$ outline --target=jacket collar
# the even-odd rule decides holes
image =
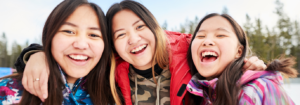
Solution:
[[[77,105],[80,104],[76,101],[77,99],[75,97],[76,89],[77,91],[78,86],[82,86],[85,82],[86,81],[85,77],[82,77],[77,80],[76,81],[73,86],[72,91],[70,88],[67,82],[66,76],[68,75],[63,71],[59,65],[58,66],[58,67],[62,77],[62,80],[64,84],[63,91],[62,89],[64,99],[63,104],[70,103],[75,104],[73,105]]]
[[[195,74],[192,78],[188,84],[186,88],[189,93],[190,91],[190,93],[195,95],[198,96],[204,97],[206,99],[205,101],[210,104],[211,103],[210,101],[211,99],[208,96],[207,90],[206,92],[205,89],[212,89],[213,98],[212,101],[213,99],[214,101],[216,97],[215,94],[215,90],[217,83],[218,78],[215,78],[211,80],[201,80],[196,76],[200,74]]]
[[[215,78],[211,80],[201,80],[196,76],[200,74],[195,74],[189,82],[186,88],[188,92],[197,96],[200,96],[205,98],[209,105],[211,103],[209,98],[208,95],[207,91],[204,89],[207,88],[212,89],[213,99],[212,98],[213,102],[216,98],[215,93],[216,92],[215,89],[217,84],[218,78]],[[242,85],[242,86],[258,78],[263,78],[273,80],[274,82],[283,83],[282,81],[282,77],[280,73],[281,72],[261,71],[255,71],[247,70],[241,77],[238,82],[238,84]]]

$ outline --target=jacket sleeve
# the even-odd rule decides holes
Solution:
[[[281,85],[281,84],[268,79],[263,78],[261,79],[257,79],[243,86],[239,96],[239,105],[295,105],[293,101],[291,99],[287,94]]]
[[[43,47],[41,45],[37,44],[33,43],[35,44],[32,44],[26,48],[24,48],[20,55],[17,59],[15,63],[15,66],[18,73],[20,73],[24,72],[24,70],[26,63],[28,60],[30,56],[31,55],[35,53],[43,50]]]

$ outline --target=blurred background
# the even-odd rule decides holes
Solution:
[[[179,32],[192,34],[201,18],[210,13],[226,13],[232,16],[241,26],[247,33],[253,54],[266,62],[278,57],[283,54],[297,58],[297,63],[295,67],[300,73],[300,5],[300,0],[208,0],[136,0],[147,7],[153,14],[164,29]],[[63,0],[1,0],[0,3],[0,77],[11,74],[11,73],[15,72],[14,63],[21,51],[31,43],[41,43],[41,35],[44,23],[50,12]],[[300,79],[298,74],[298,78],[285,79],[284,87],[296,104],[300,104],[300,100],[296,97],[300,94]],[[104,10],[105,14],[111,5],[122,0],[88,0],[97,4]]]

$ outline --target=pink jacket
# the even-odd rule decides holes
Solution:
[[[249,70],[244,73],[239,81],[240,84],[242,84],[241,90],[239,96],[239,102],[237,102],[241,105],[295,105],[293,101],[291,99],[285,92],[282,86],[280,85],[284,82],[282,82],[282,77],[280,73],[281,72],[261,71],[253,71]],[[205,80],[198,80],[196,76],[194,76],[189,83],[186,88],[190,93],[199,96],[203,97],[204,96],[202,95],[207,93],[201,89],[202,86],[209,87],[215,89],[218,78],[209,81]],[[209,97],[204,97],[204,102],[201,104],[205,105],[209,105],[211,104],[211,100],[215,100],[213,99],[209,99]]]

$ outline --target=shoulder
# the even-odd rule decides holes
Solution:
[[[258,105],[263,104],[278,104],[280,105],[289,104],[293,105],[293,103],[289,96],[286,93],[282,86],[280,81],[278,81],[278,78],[282,78],[280,74],[280,76],[276,73],[272,73],[274,74],[267,74],[258,78],[252,80],[242,85],[241,90],[239,97],[240,100],[239,103],[242,104]]]
[[[0,80],[0,104],[11,104],[18,103],[20,100],[22,95],[23,89],[21,82],[21,81],[18,80],[13,78],[5,78]]]
[[[179,33],[181,32],[167,31],[165,29],[165,32],[170,43],[173,44],[171,43],[176,43],[181,42],[182,44],[182,42],[186,43],[190,43],[190,41],[192,37],[192,35],[191,34]]]

